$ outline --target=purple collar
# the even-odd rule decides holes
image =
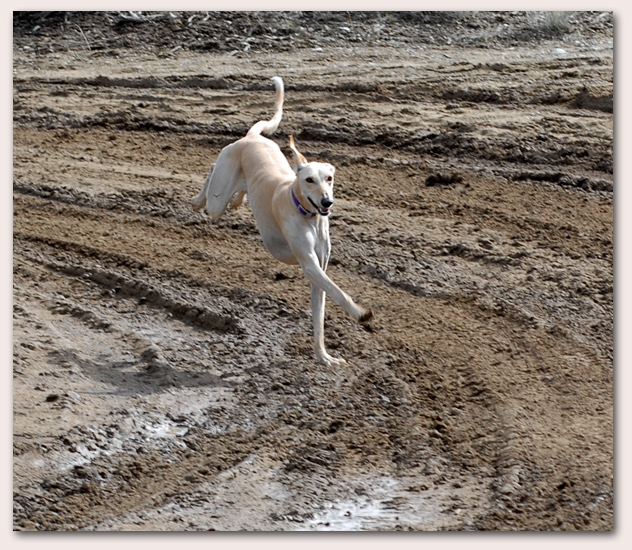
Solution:
[[[292,198],[298,210],[301,214],[302,215],[306,217],[312,218],[317,215],[317,212],[311,212],[306,210],[301,204],[295,195],[293,189],[291,189],[291,192]]]

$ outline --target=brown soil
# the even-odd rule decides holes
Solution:
[[[613,530],[613,42],[611,13],[581,13],[556,24],[524,12],[451,14],[209,14],[144,14],[134,23],[115,13],[42,13],[14,14],[13,241],[14,530]],[[368,328],[356,324],[329,301],[325,338],[330,352],[348,359],[345,368],[324,368],[312,359],[308,285],[300,269],[277,263],[264,249],[248,206],[229,212],[215,224],[189,207],[218,151],[272,112],[274,74],[286,82],[285,116],[274,139],[287,151],[287,135],[294,134],[307,158],[337,165],[336,202],[331,220],[333,280],[377,314]]]

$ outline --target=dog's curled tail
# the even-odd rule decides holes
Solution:
[[[275,76],[270,79],[275,83],[276,93],[275,111],[273,117],[267,121],[260,121],[254,124],[248,132],[247,135],[259,135],[262,133],[271,134],[277,129],[281,121],[284,98],[284,86],[283,81],[279,76]]]

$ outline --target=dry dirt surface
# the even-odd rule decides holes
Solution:
[[[610,11],[567,14],[501,13],[19,13],[14,13],[13,242],[13,490],[14,530],[164,531],[245,530],[613,530],[613,20]],[[376,315],[364,328],[328,301],[325,338],[330,352],[349,361],[343,368],[327,368],[313,361],[308,284],[299,268],[280,264],[265,251],[248,203],[214,222],[189,207],[219,151],[273,111],[275,74],[286,80],[285,116],[274,139],[287,154],[290,133],[308,158],[336,165],[336,201],[331,219],[331,278]]]

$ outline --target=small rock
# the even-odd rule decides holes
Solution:
[[[82,402],[82,399],[80,395],[75,392],[71,391],[67,391],[64,395],[70,402],[77,404]]]

